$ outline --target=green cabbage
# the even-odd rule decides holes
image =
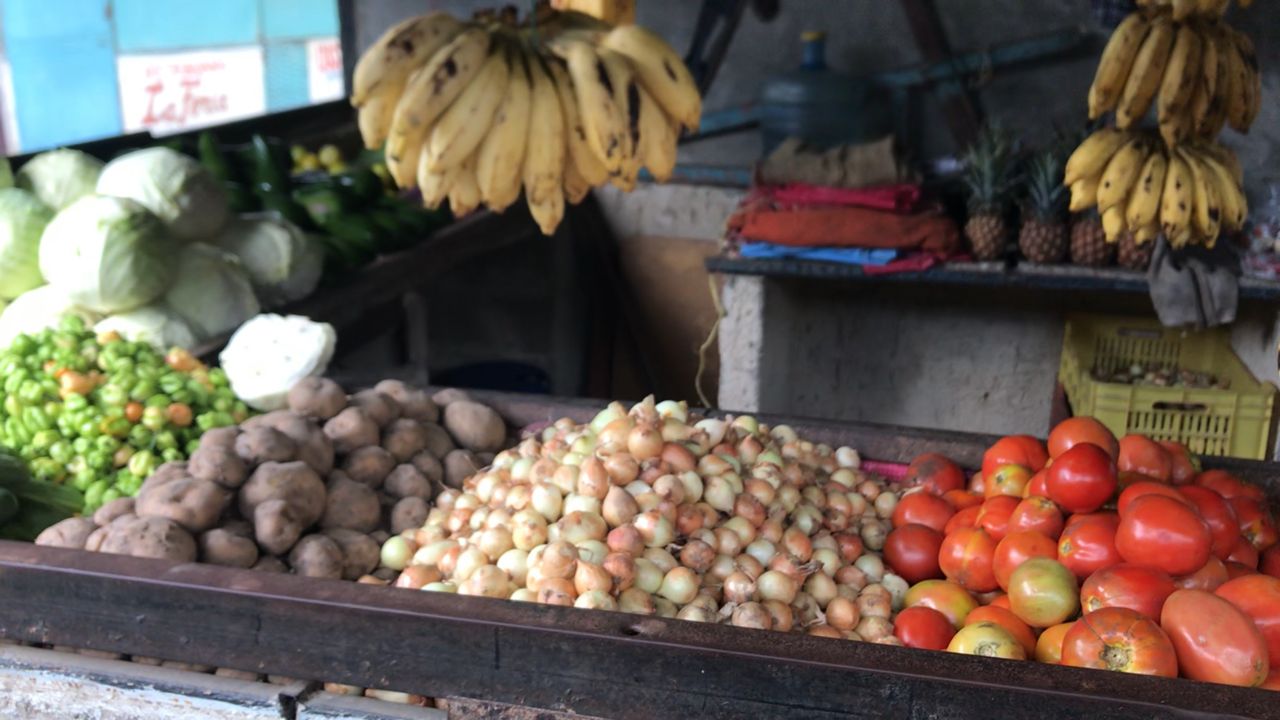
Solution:
[[[103,167],[102,161],[80,151],[64,148],[38,154],[22,166],[17,174],[16,185],[31,192],[45,204],[57,212],[64,209],[83,196],[93,193]]]
[[[53,212],[28,191],[15,188],[2,188],[0,192],[0,298],[12,299],[45,283],[40,271],[38,259],[41,235],[53,216]]]
[[[188,325],[170,309],[162,305],[148,305],[128,312],[110,316],[93,325],[96,333],[103,333],[113,331],[130,342],[148,342],[162,352],[174,347],[189,349],[196,345],[196,339]]]
[[[173,285],[165,296],[165,304],[187,323],[198,340],[204,340],[234,329],[261,310],[247,274],[236,256],[205,243],[193,243],[181,251]]]
[[[297,300],[312,294],[322,275],[324,250],[319,240],[307,234],[290,222],[266,216],[235,218],[224,230],[215,242],[218,246],[236,255],[247,272],[260,302],[268,309]]]
[[[55,216],[45,229],[40,243],[39,268],[48,282],[57,287],[76,304],[102,314],[117,313],[145,305],[160,296],[170,284],[175,263],[175,248],[159,219],[133,200],[91,195],[82,198]]]
[[[148,208],[164,222],[172,236],[180,240],[205,239],[215,236],[228,220],[230,213],[227,197],[220,183],[194,159],[168,148],[158,146],[132,152],[115,159],[106,165],[98,179],[96,190],[99,194],[130,198]]]
[[[101,319],[101,315],[78,306],[60,290],[50,285],[45,285],[22,294],[11,302],[0,315],[0,348],[7,347],[18,334],[33,334],[45,329],[56,327],[63,316],[69,314],[78,316],[90,325]]]

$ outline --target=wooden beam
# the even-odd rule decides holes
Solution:
[[[981,108],[975,93],[965,87],[963,79],[953,79],[937,84],[935,95],[943,107],[943,112],[953,137],[961,148],[967,146],[975,140],[982,123]],[[913,35],[926,63],[943,62],[951,57],[952,50],[935,3],[931,0],[901,0]]]

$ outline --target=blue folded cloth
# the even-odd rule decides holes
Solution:
[[[739,245],[739,251],[742,257],[752,259],[765,259],[790,258],[858,265],[883,266],[898,258],[899,252],[893,249],[881,249],[830,247],[796,247],[764,242],[744,242]]]

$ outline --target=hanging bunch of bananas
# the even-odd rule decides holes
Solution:
[[[1136,0],[1139,7],[1165,9],[1170,10],[1175,21],[1181,21],[1191,17],[1200,17],[1217,18],[1222,16],[1230,5],[1230,0]],[[1252,0],[1237,0],[1240,8],[1247,8],[1252,4]]]
[[[392,27],[361,57],[355,69],[351,102],[358,110],[358,125],[367,148],[385,147],[387,168],[400,188],[418,187],[428,208],[446,201],[457,216],[483,205],[499,213],[523,196],[543,233],[552,234],[563,217],[565,202],[578,203],[592,187],[609,183],[629,192],[643,167],[659,182],[668,179],[675,165],[676,144],[682,128],[697,129],[702,102],[692,76],[677,53],[658,36],[636,25],[611,26],[584,14],[539,8],[530,24],[518,25],[514,11],[482,14],[467,23],[440,12],[412,18]]]
[[[1114,110],[1116,125],[1123,130],[1138,125],[1154,103],[1161,134],[1170,147],[1193,138],[1215,138],[1226,124],[1240,132],[1247,132],[1259,113],[1261,102],[1261,82],[1254,45],[1248,37],[1218,20],[1226,0],[1195,2],[1164,2],[1175,7],[1173,12],[1162,10],[1132,13],[1115,29],[1102,55],[1088,98],[1090,119]],[[1188,6],[1208,11],[1178,19]]]
[[[1132,232],[1137,243],[1144,243],[1163,233],[1174,248],[1196,243],[1212,247],[1223,230],[1240,230],[1247,216],[1249,207],[1242,187],[1243,179],[1239,162],[1232,152],[1213,142],[1187,142],[1170,149],[1156,133],[1103,128],[1086,138],[1070,157],[1065,167],[1064,182],[1071,190],[1070,210],[1079,211],[1096,205],[1108,242],[1116,242],[1124,232]]]

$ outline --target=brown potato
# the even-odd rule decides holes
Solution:
[[[291,411],[282,410],[273,412],[252,419],[261,421],[262,426],[272,427],[290,437],[297,446],[297,459],[307,463],[320,475],[326,475],[332,470],[334,461],[334,448],[320,426],[316,422]]]
[[[323,428],[324,434],[331,440],[334,450],[338,453],[349,453],[359,448],[379,444],[380,428],[370,417],[366,411],[358,407],[348,407],[326,422]]]
[[[253,518],[256,542],[266,552],[276,555],[289,551],[301,536],[306,526],[297,516],[296,509],[283,499],[271,499],[258,504],[254,510]]]
[[[216,447],[230,450],[234,449],[235,441],[242,429],[237,426],[228,426],[226,427],[215,428],[205,431],[200,437],[200,447]]]
[[[177,523],[166,518],[154,517],[136,517],[124,522],[116,522],[108,526],[100,547],[100,552],[130,555],[137,557],[165,559],[182,562],[194,562],[197,556],[196,542],[192,536]]]
[[[280,558],[268,555],[260,557],[257,563],[252,566],[251,570],[273,573],[288,573],[288,568]]]
[[[474,452],[496,451],[502,448],[506,442],[506,426],[500,415],[493,409],[479,403],[468,401],[457,401],[447,406],[444,412],[444,426],[459,446]]]
[[[135,498],[123,497],[117,498],[101,506],[93,515],[93,522],[99,526],[103,526],[107,525],[120,516],[130,514],[135,514]]]
[[[325,487],[319,476],[306,463],[295,461],[287,463],[267,462],[257,468],[239,491],[239,507],[242,517],[253,517],[256,506],[268,500],[286,500],[295,510],[294,515],[304,528],[309,527],[320,519],[324,512],[325,504]]]
[[[432,483],[411,464],[400,464],[387,476],[382,489],[395,498],[418,497],[428,501],[434,496]]]
[[[258,547],[252,539],[223,528],[215,528],[200,535],[198,539],[199,556],[201,562],[225,566],[247,568],[251,567],[258,561],[259,555]]]
[[[74,549],[84,549],[89,536],[99,528],[92,519],[83,517],[71,517],[63,520],[47,528],[39,534],[34,541],[36,545]]]
[[[438,391],[432,395],[432,401],[441,408],[447,408],[447,406],[457,401],[472,401],[471,396],[464,390],[453,388],[447,388]]]
[[[332,529],[324,531],[324,535],[336,542],[343,554],[343,578],[349,580],[355,580],[376,568],[380,560],[380,546],[367,535],[353,530],[341,529]]]
[[[381,508],[376,492],[366,485],[348,478],[336,472],[330,476],[327,486],[326,510],[319,524],[325,529],[344,529],[367,533],[377,528],[381,519]]]
[[[401,409],[394,399],[376,390],[363,390],[349,397],[349,406],[363,409],[374,422],[380,427],[385,427],[401,416]]]
[[[426,449],[427,445],[427,432],[421,422],[412,419],[402,418],[392,422],[382,433],[382,447],[392,454],[398,462],[406,462],[417,453]]]
[[[439,408],[431,398],[424,390],[413,387],[399,380],[390,379],[382,381],[375,385],[373,389],[390,397],[401,406],[401,417],[428,422],[437,422],[439,417]]]
[[[300,415],[325,420],[334,416],[347,406],[347,397],[345,391],[333,380],[320,377],[307,377],[295,384],[288,393],[287,400],[289,409]]]
[[[237,437],[235,444],[235,452],[248,467],[255,467],[265,462],[287,462],[297,459],[297,444],[288,436],[273,427],[263,426],[246,430]]]
[[[430,507],[424,499],[415,496],[411,496],[402,499],[395,503],[390,512],[390,526],[392,534],[397,534],[407,529],[413,529],[420,528],[426,520]]]
[[[215,483],[230,490],[238,489],[246,480],[248,473],[245,462],[234,448],[228,448],[214,445],[206,446],[202,445],[188,460],[188,472],[195,478]]]
[[[215,526],[231,499],[231,493],[214,483],[188,477],[178,479],[162,485],[146,488],[139,492],[136,501],[136,513],[141,517],[153,517],[164,518],[174,521],[190,532],[201,532]]]
[[[102,544],[106,537],[109,530],[109,526],[97,528],[90,533],[85,540],[83,549],[92,552],[100,552]],[[129,515],[124,517],[137,517]]]
[[[190,477],[187,462],[166,462],[158,467],[151,475],[146,478],[140,488],[139,493],[148,488],[162,485],[177,479]]]
[[[466,479],[477,472],[481,467],[476,457],[470,450],[459,449],[450,452],[445,457],[443,462],[444,470],[444,483],[447,487],[456,488],[461,488]]]
[[[441,462],[433,455],[430,452],[424,451],[414,455],[411,459],[410,462],[414,467],[436,486],[440,486],[443,482],[444,476],[444,471]]]
[[[430,423],[424,423],[423,428],[427,438],[426,450],[440,460],[457,447],[449,433],[441,425]]]
[[[342,471],[351,479],[375,489],[381,486],[386,477],[396,465],[396,459],[391,453],[382,447],[375,445],[356,449],[347,455],[342,464]]]
[[[343,577],[344,563],[343,551],[334,540],[324,535],[312,534],[301,538],[289,553],[289,564],[296,574],[312,577],[339,579]]]

